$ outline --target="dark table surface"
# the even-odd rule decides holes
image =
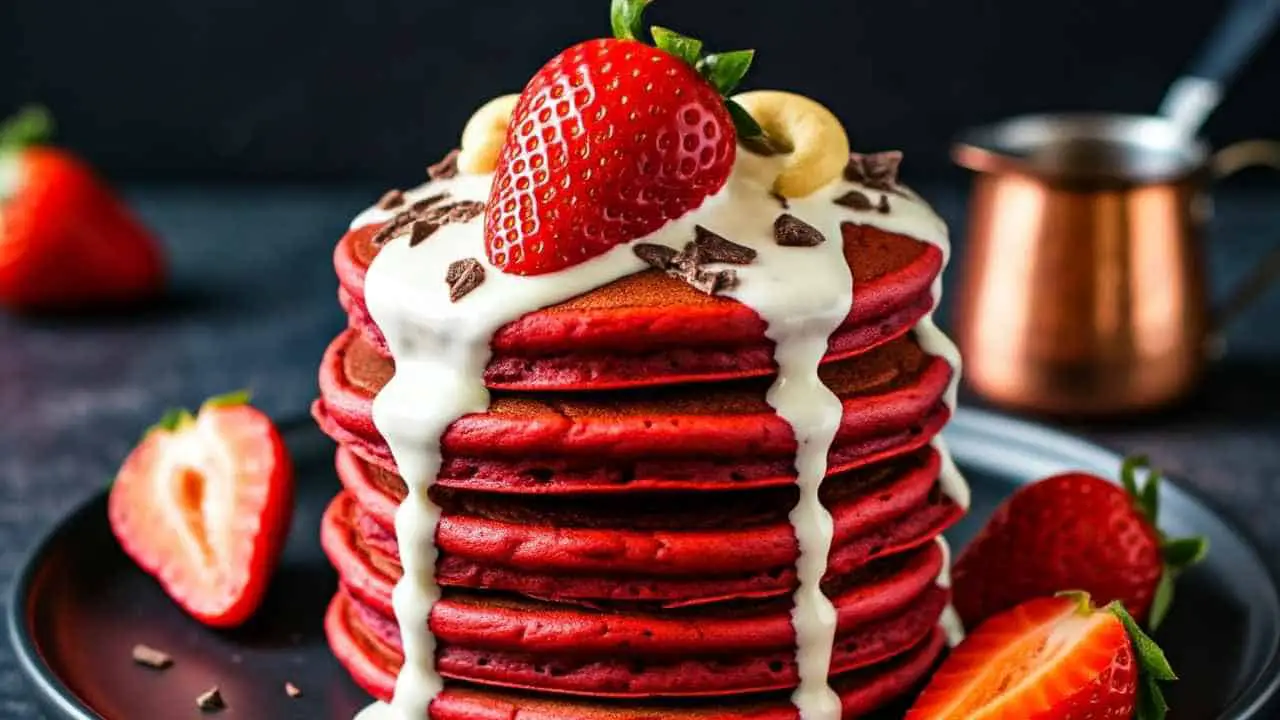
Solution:
[[[282,420],[302,418],[316,391],[315,369],[327,341],[343,327],[330,260],[331,248],[353,214],[378,196],[377,188],[133,187],[129,199],[166,241],[174,274],[170,300],[139,313],[65,319],[0,319],[0,583],[6,586],[30,546],[70,508],[105,485],[144,428],[171,405],[197,405],[204,397],[242,387],[252,388],[258,405]],[[1228,355],[1213,369],[1198,396],[1174,411],[1123,423],[1067,427],[1123,452],[1143,452],[1181,481],[1202,491],[1260,541],[1266,557],[1280,554],[1280,524],[1273,521],[1280,502],[1280,296],[1277,289],[1236,320],[1228,330]],[[1235,187],[1219,194],[1210,250],[1211,275],[1220,290],[1242,275],[1280,238],[1280,188]],[[0,718],[40,717],[7,645],[0,647]],[[920,188],[954,228],[957,262],[963,262],[963,188]]]

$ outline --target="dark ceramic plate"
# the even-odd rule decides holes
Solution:
[[[10,638],[36,692],[55,717],[137,720],[197,718],[194,697],[218,684],[230,708],[216,717],[244,720],[279,720],[290,718],[349,720],[369,699],[347,679],[326,648],[321,617],[336,583],[317,542],[319,515],[338,486],[331,467],[331,443],[317,431],[302,424],[286,433],[301,481],[298,509],[285,559],[264,607],[250,625],[231,633],[203,628],[176,609],[154,583],[126,560],[108,529],[103,495],[78,509],[37,546],[15,584],[9,610]],[[1278,711],[1272,700],[1280,671],[1280,603],[1272,573],[1251,544],[1201,500],[1171,486],[1164,495],[1163,516],[1166,529],[1176,534],[1207,534],[1213,548],[1208,562],[1182,578],[1179,599],[1158,637],[1183,679],[1169,691],[1173,720],[1268,718]],[[1120,462],[1116,455],[1073,437],[1002,417],[970,411],[959,413],[947,432],[952,451],[974,488],[973,514],[950,535],[959,548],[1001,499],[1019,484],[1054,471],[1076,468],[1112,474]],[[163,649],[174,656],[176,665],[161,673],[132,664],[131,646],[141,642]],[[304,694],[293,700],[283,692],[286,681],[297,685]]]

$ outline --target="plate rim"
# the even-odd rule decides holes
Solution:
[[[42,656],[27,622],[29,601],[45,557],[56,540],[86,514],[105,504],[109,491],[108,487],[96,490],[75,505],[29,546],[7,592],[6,633],[18,667],[30,683],[36,701],[72,720],[101,720],[57,674]],[[945,429],[960,428],[980,434],[999,436],[1013,431],[1027,444],[1063,452],[1063,447],[1117,464],[1124,458],[1121,454],[1091,439],[1037,422],[983,409],[959,408]],[[1280,691],[1280,638],[1276,639],[1260,673],[1236,694],[1229,704],[1216,716],[1216,720],[1255,720],[1263,717],[1260,713],[1272,707]],[[1280,597],[1280,569],[1260,551],[1261,545],[1251,530],[1239,522],[1232,513],[1197,488],[1173,479],[1172,483],[1177,490],[1206,509],[1240,538],[1244,549],[1265,572],[1265,580]]]

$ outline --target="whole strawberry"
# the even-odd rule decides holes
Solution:
[[[1072,589],[1085,591],[1102,603],[1120,601],[1136,619],[1154,629],[1163,620],[1172,600],[1175,579],[1182,570],[1202,559],[1208,546],[1204,538],[1169,539],[1157,528],[1160,474],[1152,470],[1140,488],[1136,470],[1149,469],[1145,458],[1135,457],[1123,462],[1120,485],[1087,473],[1070,473],[1049,477],[1022,488],[1001,505],[975,539],[961,552],[954,569],[954,605],[970,628],[989,617],[1028,600]]]
[[[100,303],[134,301],[157,292],[163,285],[163,263],[157,244],[149,232],[85,163],[63,149],[44,145],[52,125],[45,110],[32,107],[0,125],[0,304],[19,311],[77,309]]]
[[[604,253],[612,247],[640,238],[694,209],[723,186],[734,163],[737,140],[761,137],[760,128],[743,109],[723,97],[737,85],[752,62],[752,50],[704,55],[701,42],[660,27],[651,28],[656,47],[640,42],[642,10],[649,0],[614,0],[612,11],[615,38],[590,40],[566,49],[538,71],[524,89],[510,119],[506,140],[499,156],[486,212],[485,236],[488,260],[506,273],[529,275],[553,272]]]

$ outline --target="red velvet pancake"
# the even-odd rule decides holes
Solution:
[[[544,695],[515,693],[450,683],[430,707],[433,720],[510,720],[515,717],[524,720],[796,720],[796,713],[783,692],[735,701],[723,698],[658,705],[656,699],[646,699],[642,705],[605,699],[553,699]],[[875,710],[913,690],[936,663],[945,646],[945,634],[935,627],[919,644],[882,663],[834,677],[831,683],[842,698],[843,718],[855,718]],[[386,657],[377,639],[362,633],[358,622],[351,619],[349,598],[339,592],[326,615],[326,632],[337,657],[362,687],[379,700],[389,700],[394,686],[395,659]]]
[[[795,543],[785,512],[795,503],[794,492],[780,491],[732,496],[663,495],[632,498],[609,506],[595,499],[600,512],[589,515],[592,501],[560,501],[561,507],[514,502],[503,498],[444,490],[434,494],[445,510],[436,537],[441,554],[438,573],[445,584],[513,591],[540,598],[656,601],[672,606],[706,603],[728,596],[764,597],[790,593],[794,588]],[[937,454],[929,449],[893,465],[873,468],[831,484],[822,493],[836,521],[830,572],[833,579],[875,558],[926,542],[961,516],[961,510],[937,491]],[[394,532],[386,517],[375,517],[345,494],[334,500],[324,520],[323,540],[343,574],[364,579],[357,584],[373,603],[388,607],[390,588],[400,573]],[[624,515],[627,503],[635,506],[633,516]]]
[[[761,459],[776,461],[764,477],[753,478],[756,484],[793,484],[794,473],[778,474],[777,459],[789,465],[797,448],[791,429],[764,400],[770,379],[759,378],[708,385],[566,395],[493,392],[488,412],[465,416],[451,425],[442,440],[445,457],[439,482],[475,477],[482,461],[528,466],[531,458],[568,458],[583,464],[593,461],[650,468],[670,458],[683,463],[713,459],[738,463]],[[953,371],[943,359],[925,354],[909,335],[857,357],[823,366],[821,378],[843,401],[844,413],[831,454],[831,473],[865,462],[867,443],[883,452],[886,437],[890,447],[926,443],[921,431],[946,410],[941,399]],[[394,372],[391,362],[380,357],[358,336],[350,332],[340,335],[327,351],[320,372],[321,399],[315,411],[323,428],[338,440],[390,470],[393,466],[385,443],[372,423],[372,399]]]
[[[563,303],[530,313],[499,330],[492,341],[494,356],[485,374],[487,384],[494,388],[519,389],[595,390],[767,375],[775,371],[772,343],[765,338],[765,323],[754,311],[732,299],[703,294],[656,270],[632,275]],[[854,277],[854,300],[850,315],[830,340],[830,360],[852,356],[898,336],[914,325],[931,307],[930,286],[942,266],[942,252],[930,244],[868,226],[843,225],[845,255]],[[335,265],[342,289],[339,296],[352,325],[386,355],[385,343],[364,306],[364,274],[378,248],[371,240],[379,225],[368,225],[348,233],[336,246]]]
[[[626,641],[643,637],[644,617],[582,615],[575,624],[562,622],[565,612],[554,606],[540,607],[534,603],[483,598],[474,602],[479,617],[472,618],[472,633],[452,632],[450,613],[462,614],[462,608],[447,606],[433,614],[432,627],[437,639],[437,670],[445,677],[488,685],[598,697],[701,697],[790,689],[798,683],[788,613],[785,609],[770,617],[715,621],[714,616],[685,622],[685,644],[703,651],[656,653]],[[949,591],[932,585],[897,613],[854,628],[842,628],[832,655],[833,676],[874,665],[908,651],[931,634],[949,597]],[[373,611],[344,595],[342,602],[348,625],[389,668],[400,665],[399,633],[394,620]],[[755,637],[753,621],[775,630],[779,638]],[[751,648],[750,641],[782,639],[782,647]],[[512,643],[531,649],[512,652],[495,646]],[[655,624],[654,634],[670,630]],[[707,639],[698,637],[702,627],[706,627]],[[493,625],[488,633],[480,623]]]

